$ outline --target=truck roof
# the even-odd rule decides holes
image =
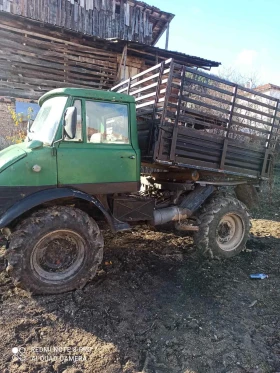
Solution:
[[[119,93],[115,92],[100,90],[89,89],[79,88],[59,88],[50,91],[43,95],[39,100],[40,107],[43,103],[43,102],[52,97],[64,95],[91,99],[102,100],[121,102],[125,102],[126,103],[131,102],[135,102],[134,97],[123,93]]]

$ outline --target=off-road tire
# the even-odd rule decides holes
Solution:
[[[242,251],[246,244],[251,226],[250,221],[250,217],[246,206],[242,202],[230,195],[216,194],[201,209],[197,214],[199,229],[194,235],[194,242],[202,255],[208,258],[229,258],[238,254]],[[227,244],[221,242],[222,238],[220,233],[222,224],[228,224],[227,219],[231,225],[235,225],[235,230],[233,230],[232,237]],[[224,246],[228,247],[226,250]]]
[[[242,202],[250,209],[252,209],[258,207],[259,203],[259,196],[255,186],[251,185],[243,184],[239,184],[241,185],[236,186],[234,190],[237,198]]]
[[[37,211],[19,224],[11,234],[9,245],[6,256],[8,263],[7,269],[16,286],[22,287],[34,294],[57,294],[83,287],[89,280],[93,278],[102,259],[103,255],[103,248],[104,244],[102,235],[96,222],[84,212],[76,208],[61,206],[57,206]],[[59,268],[61,262],[69,268]]]

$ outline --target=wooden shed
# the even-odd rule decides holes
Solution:
[[[84,87],[96,89],[109,89],[118,82],[166,59],[173,58],[179,63],[191,66],[209,69],[219,63],[205,59],[163,49],[153,46],[168,27],[174,15],[135,0],[0,0],[0,111],[8,113],[4,107],[8,101],[11,106],[18,100],[30,102],[36,100],[47,91],[55,88],[68,86],[75,87]]]

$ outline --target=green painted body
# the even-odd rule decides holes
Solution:
[[[79,190],[79,185],[87,185],[89,190],[96,184],[103,185],[107,184],[113,187],[104,189],[105,193],[114,193],[114,184],[118,183],[118,191],[125,192],[135,191],[135,186],[140,180],[140,152],[138,143],[134,97],[127,95],[109,92],[84,89],[65,88],[54,90],[44,95],[39,101],[40,106],[46,101],[54,97],[67,96],[68,98],[61,117],[58,128],[52,143],[47,145],[35,140],[11,146],[0,152],[0,186],[18,187],[33,186],[56,187],[68,185],[77,187]],[[129,114],[129,144],[97,144],[84,141],[76,142],[63,140],[64,127],[64,111],[73,105],[74,99],[79,99],[82,103],[83,129],[83,139],[86,139],[85,110],[84,100],[86,99],[100,102],[119,103],[127,105]],[[40,166],[40,171],[34,171],[33,166]]]
[[[0,186],[18,187],[19,186],[56,186],[57,182],[57,165],[56,158],[52,154],[52,148],[49,146],[43,146],[39,148],[33,149],[28,148],[29,143],[24,143],[13,145],[5,149],[0,152],[0,162],[1,166],[0,171]],[[41,172],[35,172],[31,169],[35,165],[40,165],[41,168]]]

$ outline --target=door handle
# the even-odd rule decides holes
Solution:
[[[127,157],[130,159],[135,159],[136,158],[135,155],[132,155]],[[121,156],[121,158],[127,158],[125,156]]]

